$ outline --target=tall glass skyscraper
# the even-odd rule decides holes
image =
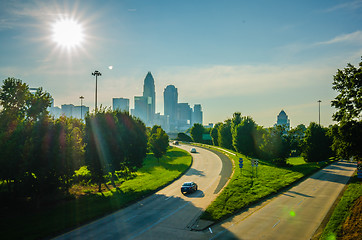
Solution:
[[[173,85],[169,85],[165,88],[164,93],[164,114],[165,116],[169,116],[170,122],[174,122],[176,118],[177,108],[178,99],[178,95],[177,88]]]
[[[148,103],[150,108],[149,111],[147,113],[147,120],[151,122],[152,122],[153,119],[156,111],[155,110],[155,88],[154,79],[151,73],[152,72],[148,72],[144,80],[144,84],[143,97],[147,99],[147,105]]]

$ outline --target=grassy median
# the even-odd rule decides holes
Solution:
[[[271,194],[275,193],[305,176],[309,175],[328,164],[327,162],[321,163],[307,163],[300,157],[288,159],[289,167],[278,167],[269,162],[260,160],[257,168],[251,166],[251,159],[243,155],[233,152],[233,154],[226,153],[234,163],[235,168],[234,173],[228,185],[223,190],[221,194],[217,198],[205,211],[200,218],[202,219],[214,221],[219,221],[239,212],[244,208],[266,197]],[[242,171],[239,167],[239,158],[243,158],[243,166]]]
[[[86,194],[75,199],[62,202],[52,206],[44,207],[40,209],[26,210],[22,209],[12,210],[2,214],[2,223],[0,227],[2,239],[37,239],[58,234],[115,211],[151,194],[163,186],[177,178],[188,169],[192,161],[192,157],[186,151],[176,148],[171,148],[163,158],[159,161],[150,154],[146,158],[143,167],[137,171],[135,178],[126,181],[121,184],[118,189],[113,189],[99,193],[93,193],[88,190],[84,190]]]

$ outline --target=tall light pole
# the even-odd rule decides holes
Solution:
[[[103,75],[98,71],[97,70],[93,72],[92,75],[96,77],[96,81],[95,94],[95,112],[97,112],[97,77]]]
[[[321,100],[318,100],[319,106],[319,126],[320,124],[320,106]]]
[[[81,104],[81,120],[83,120],[82,107],[83,109],[83,101],[84,97],[82,96],[80,96]]]

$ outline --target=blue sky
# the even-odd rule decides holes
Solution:
[[[234,112],[240,112],[245,116],[250,116],[260,125],[268,127],[275,123],[277,115],[283,108],[288,115],[293,127],[318,121],[318,100],[321,100],[321,124],[327,126],[334,122],[330,119],[334,111],[329,102],[337,95],[332,89],[333,75],[349,63],[357,66],[362,56],[362,1],[242,1],[185,0],[181,1],[138,0],[98,1],[94,0],[80,1],[11,1],[0,0],[0,78],[15,77],[21,79],[31,87],[42,87],[54,97],[56,107],[62,104],[80,105],[79,96],[85,96],[84,104],[94,108],[95,79],[91,74],[95,69],[103,73],[98,82],[98,103],[104,106],[111,106],[113,96],[129,98],[133,108],[133,97],[142,95],[143,81],[148,71],[153,72],[156,88],[156,111],[163,113],[163,89],[171,83],[178,88],[179,102],[187,102],[191,105],[202,104],[204,115],[204,124],[220,122],[230,118]],[[84,39],[78,46],[71,48],[60,47],[52,38],[52,26],[60,19],[72,19],[83,28]]]

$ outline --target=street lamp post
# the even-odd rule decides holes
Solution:
[[[319,106],[319,126],[320,124],[320,106],[321,100],[318,100]]]
[[[98,71],[97,70],[93,72],[92,75],[96,77],[96,81],[95,96],[95,112],[97,112],[97,77],[103,75]]]
[[[82,110],[83,106],[83,101],[84,97],[82,96],[80,96],[81,104],[81,121],[83,118]]]

